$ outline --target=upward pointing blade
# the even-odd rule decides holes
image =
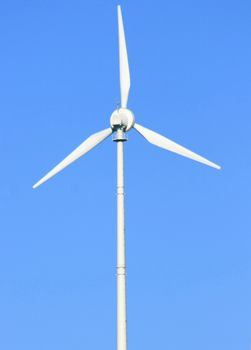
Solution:
[[[121,107],[126,109],[127,105],[128,98],[130,87],[130,76],[128,60],[126,44],[124,29],[123,24],[122,14],[120,5],[119,4],[117,8],[118,16],[118,21],[119,43],[119,53],[120,75],[120,80],[121,102]]]
[[[191,159],[220,170],[220,166],[193,152],[178,144],[159,134],[138,124],[135,124],[134,127],[146,140],[155,145],[159,147],[170,151]]]
[[[78,147],[69,155],[41,179],[33,186],[34,189],[41,185],[42,184],[46,181],[54,176],[76,160],[88,152],[104,140],[110,135],[112,134],[112,130],[113,129],[109,128],[102,131],[96,133],[92,135],[88,138]]]

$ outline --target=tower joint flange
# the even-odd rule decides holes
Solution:
[[[118,141],[124,142],[128,140],[127,136],[126,135],[126,134],[123,129],[117,129],[115,132],[114,136],[113,137],[113,141],[116,142],[120,142]]]

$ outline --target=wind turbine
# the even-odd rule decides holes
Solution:
[[[96,146],[107,138],[113,133],[116,133],[113,139],[117,144],[117,350],[127,350],[126,316],[126,276],[125,253],[125,237],[124,214],[124,180],[123,157],[123,142],[127,141],[125,133],[133,128],[148,141],[154,145],[204,164],[220,170],[220,166],[191,151],[163,136],[155,132],[136,123],[132,111],[127,108],[128,99],[130,87],[130,76],[127,52],[122,15],[120,4],[117,8],[118,21],[119,51],[120,82],[121,102],[121,106],[113,112],[110,118],[110,127],[94,134],[88,138],[78,147],[34,185],[33,188],[36,188],[51,178],[79,158],[91,150]]]

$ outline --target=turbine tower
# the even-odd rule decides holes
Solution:
[[[55,175],[79,158],[91,150],[96,146],[107,138],[113,133],[115,133],[113,139],[117,144],[117,350],[127,350],[126,310],[126,275],[125,252],[124,195],[123,143],[127,140],[126,136],[126,132],[133,128],[149,142],[156,146],[178,154],[220,170],[220,166],[193,152],[159,134],[136,123],[134,115],[127,107],[130,85],[130,76],[127,52],[122,15],[120,5],[117,6],[118,24],[119,50],[120,84],[121,102],[121,106],[113,112],[110,118],[110,127],[94,134],[88,138],[78,147],[34,185],[33,188],[36,188]]]

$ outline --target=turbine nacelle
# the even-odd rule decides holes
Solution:
[[[113,131],[115,131],[119,129],[121,129],[124,131],[128,131],[134,126],[135,122],[135,118],[133,114],[129,109],[125,108],[119,108],[113,112],[110,118],[110,124]]]

